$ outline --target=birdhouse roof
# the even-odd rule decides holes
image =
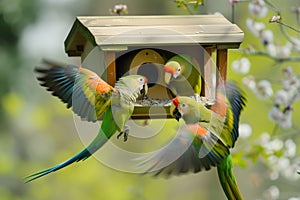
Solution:
[[[244,37],[243,31],[235,24],[233,24],[223,16],[219,15],[189,15],[185,16],[179,15],[167,15],[159,16],[87,16],[77,17],[65,41],[65,50],[69,56],[80,56],[88,43],[94,46],[99,46],[103,50],[120,50],[128,48],[130,46],[134,46],[187,45],[196,44],[221,46],[224,48],[238,48]]]

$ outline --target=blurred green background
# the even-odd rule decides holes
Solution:
[[[23,178],[27,175],[58,163],[70,157],[81,150],[83,146],[77,134],[72,113],[57,99],[53,97],[38,85],[32,69],[40,63],[42,58],[48,58],[67,63],[80,64],[80,58],[68,58],[64,51],[64,41],[74,21],[76,16],[93,15],[110,15],[109,9],[119,3],[126,4],[130,15],[154,14],[190,14],[185,10],[177,7],[173,0],[118,0],[105,1],[101,0],[63,0],[59,1],[45,0],[0,0],[0,7],[0,114],[0,200],[33,199],[53,200],[58,199],[70,199],[75,200],[88,199],[92,200],[101,199],[122,199],[126,200],[141,199],[170,199],[174,200],[187,199],[226,199],[218,181],[216,170],[166,179],[120,172],[105,166],[95,159],[91,158],[84,162],[77,163],[65,169],[28,184],[23,184]],[[238,183],[245,199],[269,199],[263,194],[271,185],[275,184],[280,188],[282,200],[299,193],[299,183],[283,179],[271,181],[268,175],[268,168],[260,162],[253,163],[247,160],[247,167],[236,166],[235,171]],[[259,100],[246,89],[248,96],[248,107],[242,115],[242,122],[252,124],[253,134],[248,140],[239,139],[237,143],[235,153],[251,147],[251,142],[255,142],[262,132],[271,132],[275,125],[268,119],[267,114],[271,106],[271,102]],[[259,57],[252,64],[251,73],[260,79],[272,76],[271,80],[277,80],[281,75],[280,67],[274,68],[273,63],[265,58]],[[226,0],[207,0],[205,5],[196,12],[202,14],[220,12],[226,17],[231,18],[231,7]],[[236,22],[245,32],[245,39],[242,45],[246,47],[248,43],[255,44],[253,36],[247,32],[245,22],[247,15],[247,5],[240,3],[236,9]],[[299,6],[299,1],[283,1],[278,0],[273,2],[280,6],[285,17],[295,23],[289,10],[292,5]],[[238,53],[232,50],[229,55],[229,64],[234,60],[243,57]],[[228,75],[229,79],[241,81],[241,76],[231,71],[229,66]],[[295,111],[296,116],[300,115]]]

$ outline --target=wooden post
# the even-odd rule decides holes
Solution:
[[[226,49],[217,49],[217,70],[216,74],[217,76],[216,83],[217,89],[220,84],[225,84],[225,83],[227,79],[227,58],[228,50]]]
[[[202,74],[201,95],[206,97],[206,98],[210,100],[214,100],[215,97],[214,92],[212,75],[213,73],[213,64],[212,59],[213,47],[209,47],[205,48],[204,56],[203,63],[204,64]]]
[[[111,51],[107,51],[106,54],[106,58],[108,66],[107,69],[107,81],[110,85],[114,87],[116,80],[116,65],[115,58],[116,60],[115,52]]]

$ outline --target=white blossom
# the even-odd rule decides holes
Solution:
[[[262,80],[258,83],[257,88],[257,92],[258,96],[264,99],[268,99],[269,98],[273,95],[273,91],[272,86],[270,82],[266,80]]]
[[[281,121],[283,117],[283,113],[282,112],[278,107],[274,106],[269,113],[269,115],[270,119],[276,123],[280,122]]]
[[[245,139],[251,136],[252,134],[252,127],[248,124],[240,124],[239,127],[239,134],[240,138],[244,138]]]
[[[289,96],[288,92],[285,90],[281,90],[277,91],[277,92],[274,98],[274,104],[280,106],[286,106],[288,104]]]
[[[267,158],[269,162],[272,166],[276,166],[278,161],[278,157],[274,155],[273,154],[274,153],[270,151],[267,153],[271,154],[268,158]],[[277,168],[276,170],[278,171]]]
[[[264,196],[266,199],[275,200],[279,199],[280,193],[280,191],[278,187],[274,185],[270,186],[264,193]]]
[[[127,10],[127,5],[119,4],[118,4],[114,6],[114,9],[120,11]]]
[[[297,163],[293,163],[291,164],[281,171],[285,178],[292,180],[298,180],[300,177],[298,173],[297,175],[298,168],[299,170],[299,165],[295,164]]]
[[[264,132],[260,135],[259,142],[259,143],[263,146],[269,142],[271,137],[269,134],[270,133]]]
[[[266,45],[267,45],[273,42],[273,37],[274,39],[273,34],[274,33],[270,30],[263,30],[262,32],[261,30],[260,38],[263,44]]]
[[[275,16],[277,15],[273,16],[272,17],[269,21],[270,23],[279,22],[281,21],[281,16],[279,15]]]
[[[270,180],[274,180],[273,181],[278,179],[279,177],[279,172],[277,170],[274,170],[269,174]]]
[[[292,127],[292,114],[293,110],[292,109],[288,109],[283,112],[281,109],[275,106],[274,106],[269,113],[269,118],[276,123],[282,127],[282,128],[287,129]]]
[[[293,37],[289,38],[292,40],[292,49],[296,51],[300,51],[300,39]]]
[[[279,57],[284,58],[290,56],[292,48],[293,47],[291,43],[288,42],[285,46],[279,47],[277,47],[277,51],[276,53]]]
[[[300,81],[298,77],[294,74],[292,68],[288,66],[289,67],[284,68],[283,71],[284,78],[282,82],[283,88],[288,91],[289,91],[290,95],[295,95],[293,94],[298,93],[298,89],[300,86]]]
[[[287,139],[285,142],[284,147],[284,155],[288,157],[294,157],[296,154],[296,146],[295,142],[291,139]]]
[[[267,152],[271,153],[279,151],[282,149],[283,149],[284,144],[282,140],[275,138],[277,139],[272,140],[264,145],[265,148]]]
[[[244,83],[246,87],[247,86],[250,90],[255,91],[256,89],[256,84],[254,76],[250,75],[248,76],[247,76],[242,79],[243,85]]]
[[[245,74],[249,72],[251,63],[250,62],[248,58],[247,58],[244,57],[239,60],[237,60],[233,61],[231,66],[234,71],[241,74]]]
[[[229,3],[232,4],[240,2],[240,0],[228,0]]]
[[[290,165],[290,159],[289,159],[285,157],[280,157],[278,160],[276,168],[277,167],[278,167],[279,171],[283,171],[287,169]]]
[[[270,56],[276,57],[277,53],[277,47],[272,43],[268,44],[267,44],[266,48],[268,53],[269,53]]]
[[[286,67],[282,70],[283,74],[287,80],[288,79],[292,78],[296,75],[294,75],[292,67],[288,66]]]
[[[264,1],[262,0],[253,0],[253,1],[249,3],[248,8],[250,13],[255,17],[260,18],[265,17],[268,11],[268,8],[266,6]]]
[[[254,36],[259,37],[261,31],[265,29],[265,24],[260,22],[256,22],[249,18],[247,18],[246,23],[247,27]]]
[[[287,200],[300,200],[300,196],[298,197],[291,197]]]
[[[293,111],[292,109],[288,109],[287,112],[286,110],[283,116],[283,118],[281,122],[279,122],[279,124],[282,128],[287,129],[292,127],[292,115]]]
[[[127,5],[123,4],[116,4],[113,9],[110,9],[111,14],[117,14],[119,15],[123,13],[127,14],[128,12],[128,10]]]

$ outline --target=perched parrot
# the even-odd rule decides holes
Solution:
[[[239,200],[243,199],[233,173],[233,163],[229,148],[233,148],[239,134],[238,129],[240,113],[245,105],[246,100],[241,90],[232,83],[227,83],[226,88],[226,95],[222,92],[218,92],[216,96],[216,102],[209,109],[199,102],[196,102],[193,98],[189,97],[178,96],[172,100],[171,113],[178,121],[181,117],[185,123],[184,128],[179,129],[177,136],[164,148],[143,160],[139,166],[147,167],[145,173],[152,173],[156,176],[161,174],[166,175],[176,175],[186,173],[191,171],[196,173],[202,170],[209,170],[213,167],[217,167],[218,174],[220,182],[226,195],[229,200]]]
[[[44,87],[54,95],[61,99],[62,102],[66,103],[67,108],[72,107],[73,111],[83,119],[90,121],[97,121],[103,114],[103,120],[98,134],[90,144],[78,154],[66,161],[53,167],[26,177],[28,182],[32,181],[43,176],[61,169],[75,162],[82,161],[88,158],[102,146],[111,136],[117,132],[121,132],[118,136],[124,134],[124,140],[126,140],[129,129],[126,125],[127,120],[129,119],[134,109],[134,104],[137,98],[146,94],[148,89],[146,77],[138,75],[133,75],[122,77],[116,83],[114,88],[100,78],[97,74],[87,69],[70,65],[64,66],[47,61],[43,62],[49,67],[45,68],[36,68],[36,72],[42,74],[38,79]]]
[[[172,97],[181,96],[194,96],[195,94],[199,96],[200,95],[201,87],[201,79],[200,68],[198,62],[193,58],[187,55],[176,55],[169,59],[164,66],[164,79],[171,93]]]

